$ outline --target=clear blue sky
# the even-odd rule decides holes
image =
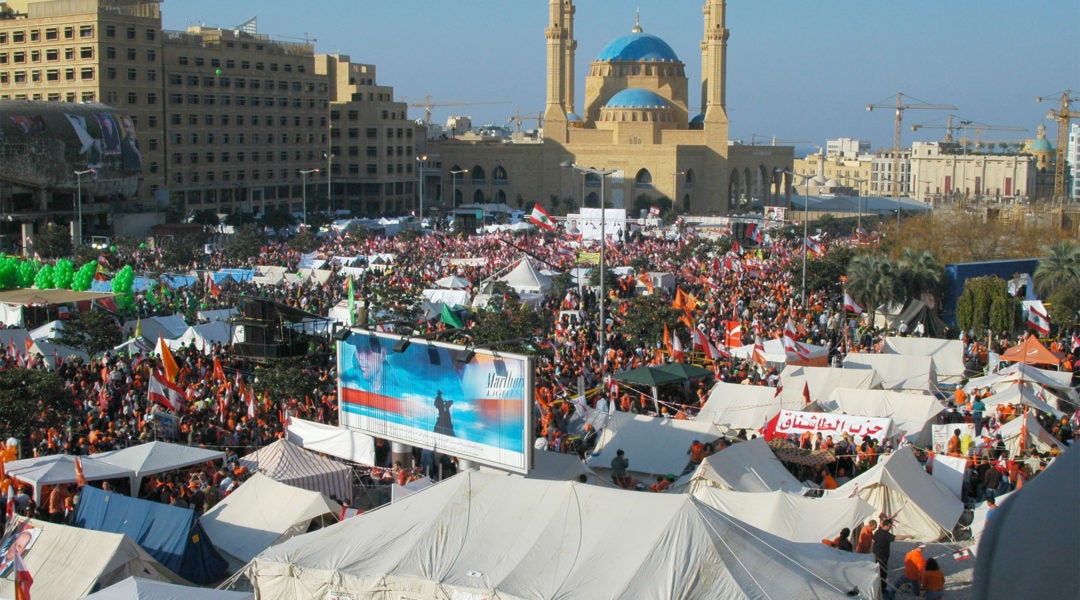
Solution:
[[[899,2],[872,0],[728,0],[728,100],[732,138],[749,140],[752,133],[821,146],[829,138],[848,137],[869,140],[874,148],[892,147],[893,110],[865,111],[867,103],[894,102],[897,91],[928,103],[957,105],[956,114],[985,124],[1027,127],[1027,132],[985,132],[982,139],[1009,140],[1034,137],[1037,125],[1046,124],[1053,143],[1057,125],[1043,118],[1067,88],[1080,97],[1080,48],[1074,40],[1080,16],[1079,0],[910,0]],[[507,100],[511,103],[434,109],[432,120],[441,123],[451,114],[472,115],[474,124],[504,124],[515,109],[531,115],[544,109],[546,0],[325,0],[301,3],[276,0],[166,0],[162,5],[166,29],[183,29],[192,24],[231,28],[257,15],[259,32],[280,40],[316,38],[316,53],[345,53],[355,62],[376,64],[379,84],[394,86],[396,97],[419,103],[429,93],[433,102],[473,102]],[[576,77],[579,107],[588,65],[606,43],[630,30],[639,7],[643,29],[666,40],[686,65],[693,99],[700,79],[703,0],[578,0],[574,34],[578,42]],[[909,110],[904,113],[903,141],[939,139],[940,130],[911,131],[909,125],[944,119],[948,111]],[[1037,104],[1035,97],[1053,95],[1054,102]],[[410,116],[422,118],[422,109],[410,109]]]

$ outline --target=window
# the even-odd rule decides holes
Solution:
[[[178,64],[184,66],[188,65],[189,61],[188,57],[184,56],[179,56],[178,59]]]
[[[7,72],[0,72],[0,84],[5,84],[9,83],[9,76]],[[8,98],[5,94],[4,99]]]
[[[133,40],[136,38],[135,26],[127,26],[125,33],[126,39]]]
[[[33,82],[40,82],[41,80],[41,71],[39,70],[35,70],[31,71],[31,78]]]
[[[93,59],[94,55],[94,50],[93,46],[84,46],[80,48],[80,59]]]
[[[149,62],[156,62],[156,51],[152,49],[148,49],[146,52],[146,60]]]
[[[12,34],[12,43],[25,43],[25,32],[21,31],[13,31]]]
[[[136,104],[137,102],[137,93],[133,91],[129,91],[127,97],[127,103],[130,104]]]
[[[152,129],[156,128],[158,125],[158,121],[157,116],[152,115],[148,117],[148,127]],[[154,140],[150,140],[153,142]]]
[[[137,70],[133,68],[129,68],[128,70],[127,68],[127,80],[131,81],[135,81],[137,78]]]
[[[0,53],[0,64],[7,64],[9,56],[8,53]]]
[[[59,30],[54,27],[52,28],[47,28],[45,31],[45,39],[50,41],[59,39]]]
[[[64,49],[65,60],[74,60],[75,56],[75,49],[70,47]]]
[[[195,57],[194,62],[195,66],[205,66],[205,59],[201,57]]]
[[[373,139],[377,137],[377,129],[375,128],[367,128],[365,134],[366,132],[366,137],[369,139]]]
[[[157,101],[157,94],[153,92],[149,92],[148,94],[147,92],[147,104],[150,105],[155,105]]]
[[[65,68],[65,81],[75,81],[75,72],[74,68]],[[74,101],[73,99],[67,101]]]
[[[40,31],[35,29],[30,31],[30,41],[31,41],[35,42],[40,41]]]
[[[106,80],[116,80],[116,69],[113,67],[106,67]]]
[[[137,54],[135,48],[127,48],[125,53],[126,55],[126,59],[131,61],[136,60]]]
[[[189,114],[188,117],[188,125],[194,126],[198,124],[198,115],[194,114]]]
[[[60,73],[59,69],[48,69],[46,72],[46,81],[56,82],[60,81]]]
[[[46,61],[59,61],[59,53],[58,49],[46,49]],[[0,60],[0,62],[6,62],[6,60]],[[3,58],[6,58],[6,55],[3,55]]]
[[[32,51],[31,52],[31,62],[40,62],[41,58],[41,54],[39,50],[34,50]]]
[[[111,38],[116,37],[116,27],[113,25],[107,25],[105,28],[105,33],[106,37]]]
[[[82,92],[80,99],[83,102],[95,102],[95,93],[92,91]]]
[[[74,39],[74,28],[71,26],[66,26],[64,29],[64,39]]]
[[[26,63],[26,53],[23,51],[17,51],[13,53],[13,63]]]
[[[180,125],[181,123],[181,117],[179,114],[175,113],[171,115],[170,122],[173,125]]]
[[[90,38],[94,37],[94,29],[93,25],[82,25],[79,29],[79,36],[82,38]]]
[[[156,30],[152,28],[147,28],[145,34],[145,39],[148,41],[154,41],[156,38]]]
[[[199,162],[199,158],[197,153],[191,152],[193,153],[189,153],[188,162],[192,164],[196,164]]]
[[[182,95],[177,93],[169,94],[169,104],[182,104],[183,102]]]
[[[204,124],[208,126],[213,126],[214,122],[214,116],[211,114],[205,114],[204,117]],[[212,138],[208,138],[208,142],[212,142]],[[211,133],[207,136],[212,135]]]
[[[146,73],[147,79],[147,81],[156,81],[156,69],[147,69]]]
[[[94,79],[94,67],[83,67],[80,71],[80,80],[90,80]]]
[[[270,63],[270,71],[276,72],[277,70],[278,72],[278,63]]]
[[[172,144],[177,145],[181,145],[182,143],[182,135],[179,133],[175,133],[171,134]]]

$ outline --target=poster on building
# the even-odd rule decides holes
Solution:
[[[800,435],[805,432],[821,433],[823,437],[830,436],[837,441],[846,433],[857,441],[867,438],[872,438],[880,442],[887,438],[891,432],[892,422],[890,418],[878,418],[829,413],[816,413],[785,410],[781,410],[776,427],[776,433],[786,435],[791,434]]]
[[[786,207],[771,207],[765,207],[764,218],[765,221],[770,221],[783,222],[786,217]]]
[[[932,425],[932,446],[935,454],[943,454],[947,452],[949,438],[953,436],[954,431],[960,429],[961,453],[966,456],[975,439],[975,425],[972,423],[959,423],[957,424],[936,424]]]

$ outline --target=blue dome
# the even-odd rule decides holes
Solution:
[[[607,44],[601,51],[597,58],[598,61],[648,61],[679,62],[678,57],[669,45],[657,36],[641,32],[632,32],[632,33],[619,37]]]
[[[1049,141],[1044,137],[1040,137],[1032,141],[1029,147],[1029,151],[1034,152],[1049,152],[1053,150],[1053,148]]]
[[[568,113],[567,118],[568,122],[579,122],[583,121],[582,117],[576,113],[570,112],[572,113]]]
[[[666,99],[659,95],[651,91],[637,88],[630,88],[618,92],[607,101],[604,106],[608,108],[668,108],[671,106]]]
[[[705,117],[704,113],[699,113],[699,114],[693,117],[690,121],[691,124],[704,123]]]

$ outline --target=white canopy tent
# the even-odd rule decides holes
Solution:
[[[250,563],[245,572],[262,600],[324,596],[346,591],[359,597],[414,598],[442,600],[487,597],[503,600],[629,597],[659,599],[726,598],[845,598],[854,587],[866,598],[879,598],[876,566],[864,556],[838,552],[821,544],[797,544],[752,528],[687,495],[636,493],[571,482],[548,482],[467,471],[395,503],[267,549]]]
[[[94,460],[126,470],[130,473],[131,495],[137,497],[141,484],[141,480],[146,476],[175,470],[194,465],[224,459],[225,453],[220,451],[159,441],[155,441],[122,449],[90,455]]]
[[[885,337],[882,353],[906,356],[927,356],[933,359],[935,368],[939,381],[947,383],[959,383],[963,378],[965,373],[964,356],[964,343],[960,340],[914,337]]]
[[[42,501],[42,486],[76,483],[75,456],[62,454],[30,458],[7,462],[5,466],[6,474],[34,487],[34,499],[39,505]],[[85,478],[89,481],[95,481],[131,477],[131,470],[100,461],[90,456],[80,457]]]
[[[818,365],[824,367],[827,362],[829,351],[827,347],[803,343],[801,344],[808,349],[809,359],[800,359],[788,354],[781,339],[776,338],[767,340],[762,343],[766,360],[769,363],[785,365],[789,363],[802,363]],[[754,344],[728,348],[733,357],[744,360],[751,358],[754,347]]]
[[[352,462],[370,466],[375,464],[374,438],[365,434],[342,427],[337,427],[291,417],[287,429],[286,439],[308,450],[323,453]]]
[[[55,369],[59,360],[67,361],[71,360],[78,359],[84,364],[88,364],[90,360],[89,354],[82,350],[42,339],[34,342],[30,351],[34,354],[40,355],[49,369]]]
[[[899,389],[918,390],[932,392],[937,389],[937,378],[933,360],[930,356],[904,356],[892,354],[850,353],[845,358],[843,363],[844,369],[873,369],[880,376],[883,389]]]
[[[1062,452],[1066,447],[1044,428],[1033,413],[1029,412],[1026,416],[1022,414],[1001,426],[996,433],[1001,435],[1011,458],[1019,454],[1022,440],[1025,448],[1034,448],[1041,452],[1049,452],[1055,448]],[[1026,439],[1023,435],[1026,428]]]
[[[806,491],[806,487],[792,475],[771,450],[763,438],[759,437],[748,441],[736,443],[706,458],[694,473],[689,487],[694,492],[705,487],[714,487],[736,491],[757,493],[779,491],[800,495]]]
[[[64,326],[64,322],[60,320],[53,320],[29,332],[29,336],[35,341],[42,340],[56,340],[61,336]]]
[[[931,439],[931,426],[934,419],[944,408],[934,396],[927,393],[909,392],[889,390],[864,390],[839,388],[833,390],[828,399],[816,400],[817,405],[824,411],[858,416],[891,418],[894,425],[894,432],[903,433],[909,442],[922,446],[929,446]]]
[[[722,437],[722,433],[711,423],[645,416],[619,411],[611,414],[606,426],[601,433],[596,449],[587,458],[587,464],[592,468],[608,469],[618,449],[623,449],[630,464],[629,471],[651,475],[673,473],[680,473],[688,462],[687,450],[695,439],[705,442],[710,442]]]
[[[836,489],[825,492],[825,497],[846,497],[856,494],[874,506],[876,510],[896,518],[894,532],[899,535],[911,535],[918,541],[931,542],[950,536],[964,509],[963,504],[947,486],[929,475],[915,457],[909,445],[889,455],[880,457],[877,465]]]
[[[711,423],[735,429],[750,429],[756,431],[764,425],[766,421],[774,416],[782,409],[797,410],[805,406],[801,394],[797,397],[787,397],[783,394],[777,396],[776,388],[761,386],[717,382],[712,388],[706,401],[693,421]]]
[[[997,387],[997,392],[983,398],[983,402],[989,409],[1001,404],[1013,404],[1029,406],[1043,412],[1051,414],[1058,418],[1062,417],[1064,413],[1047,402],[1048,396],[1040,390],[1036,390],[1033,384],[1022,383],[1018,382],[1004,387]]]
[[[239,315],[238,309],[234,307],[234,308],[219,309],[213,310],[201,310],[197,312],[197,319],[201,322],[210,322],[219,321],[228,322],[234,317]]]
[[[528,292],[535,293],[544,293],[550,288],[552,283],[550,278],[538,272],[532,265],[527,255],[521,259],[513,269],[498,279],[499,281],[503,281],[520,294]]]
[[[41,531],[33,543],[23,556],[23,560],[34,579],[31,590],[34,600],[76,600],[101,587],[106,587],[135,575],[160,581],[181,584],[187,583],[155,560],[131,538],[123,534],[110,533],[27,519],[28,525]],[[4,578],[0,580],[0,597],[15,598],[13,579]]]
[[[215,343],[225,345],[233,343],[236,329],[233,325],[222,321],[213,321],[188,327],[181,336],[174,339],[167,339],[166,343],[172,351],[184,346],[195,349],[208,354]]]
[[[850,528],[877,514],[875,508],[857,496],[850,498],[811,498],[782,491],[764,492],[739,492],[711,486],[698,486],[693,493],[696,498],[739,520],[757,528],[790,541],[808,543],[820,543],[822,539],[834,539],[844,527]]]
[[[780,376],[785,402],[802,403],[804,388],[809,391],[811,400],[827,399],[835,388],[860,389],[881,389],[881,379],[873,369],[846,369],[830,367],[795,366],[789,365],[784,368]]]
[[[557,481],[568,481],[575,480],[581,475],[587,475],[593,473],[576,454],[566,454],[558,452],[538,451],[533,454],[533,466],[525,477],[533,479],[539,479]]]
[[[444,289],[457,289],[462,290],[467,288],[471,285],[470,281],[462,277],[455,275],[448,275],[448,276],[435,280],[435,285]]]
[[[166,339],[173,339],[183,334],[189,326],[183,316],[179,314],[150,317],[143,319],[133,319],[124,323],[123,330],[125,336],[132,336],[137,328],[141,331],[141,336],[152,343],[156,343],[159,335]]]
[[[200,522],[215,547],[222,552],[233,571],[248,562],[264,549],[306,532],[313,521],[320,521],[325,525],[337,522],[341,509],[340,505],[330,500],[326,495],[278,482],[260,473],[255,473],[201,517]]]
[[[317,455],[285,439],[280,439],[275,442],[239,459],[238,463],[252,471],[261,472],[277,481],[304,489],[321,492],[331,497],[346,500],[352,500],[352,469],[346,465]]]
[[[1035,367],[1021,363],[1016,363],[993,374],[970,379],[964,387],[965,392],[970,392],[978,388],[989,387],[996,389],[1018,382],[1037,384],[1052,390],[1076,404],[1080,399],[1080,394],[1071,387],[1072,373],[1065,371],[1054,371]]]
[[[422,290],[421,293],[425,300],[432,303],[439,303],[448,305],[452,307],[461,306],[467,306],[472,302],[472,297],[468,291],[461,289],[451,289],[434,288]]]
[[[95,593],[85,596],[84,600],[254,600],[254,594],[249,592],[217,590],[205,588],[186,586],[162,582],[133,576],[112,585]]]

